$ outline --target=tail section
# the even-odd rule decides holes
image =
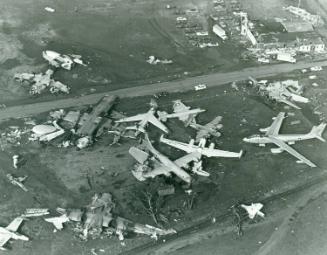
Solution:
[[[323,142],[327,141],[322,137],[322,135],[325,129],[327,124],[325,123],[321,123],[320,125],[316,126],[313,127],[310,133],[313,137],[318,139]]]

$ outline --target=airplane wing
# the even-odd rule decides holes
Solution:
[[[143,163],[148,159],[149,155],[149,154],[135,147],[131,147],[129,150],[129,154],[136,160],[141,164],[145,164]]]
[[[291,147],[282,141],[277,139],[273,137],[268,137],[271,141],[282,149],[286,151],[303,162],[311,167],[316,167],[316,165],[299,153]]]
[[[56,217],[52,218],[45,218],[44,220],[48,222],[53,224],[55,227],[55,228],[60,230],[63,229],[63,222],[58,219],[60,217]]]
[[[14,219],[6,228],[8,230],[12,232],[16,232],[23,221],[24,219],[22,217],[18,217]]]
[[[175,112],[170,114],[165,115],[165,118],[173,118],[177,117],[193,115],[197,114],[201,112],[204,112],[205,110],[198,108],[196,109],[188,110]]]
[[[173,110],[175,113],[185,111],[190,109],[190,107],[185,105],[181,100],[176,100],[174,101],[173,102]]]
[[[149,122],[157,127],[166,133],[168,133],[168,128],[157,119],[154,115],[150,115],[147,120],[149,121],[147,122]]]
[[[147,178],[149,177],[154,178],[156,176],[161,175],[170,176],[171,169],[163,165],[161,166],[160,166],[156,168],[149,172],[143,174],[144,177]]]
[[[233,158],[241,158],[241,157],[243,153],[242,149],[240,152],[233,152],[222,150],[217,149],[205,148],[204,151],[203,155],[206,155],[208,157],[216,157]]]
[[[145,114],[139,114],[134,116],[133,116],[120,119],[116,121],[117,123],[126,122],[135,122],[140,121],[146,118],[147,115]]]
[[[302,109],[300,107],[288,100],[286,99],[280,98],[277,100],[288,105],[296,109]]]
[[[177,166],[182,167],[193,161],[198,160],[201,158],[201,154],[197,152],[193,152],[195,153],[191,153],[184,156],[174,161],[174,162]]]
[[[168,145],[173,147],[184,151],[190,153],[194,151],[197,148],[193,146],[193,145],[181,142],[168,139],[167,139],[162,136],[160,138],[160,142],[162,142]]]
[[[276,135],[278,134],[284,118],[285,118],[285,114],[284,112],[280,112],[276,117],[271,125],[268,129],[266,133],[267,136]]]
[[[208,128],[216,128],[216,127],[222,120],[222,116],[218,116],[216,117],[211,121],[205,125],[204,126]]]
[[[210,135],[208,130],[203,129],[199,129],[201,130],[197,131],[196,137],[196,141],[200,141],[202,138],[206,138]]]
[[[9,234],[1,233],[0,236],[0,247],[2,247],[11,239],[11,235]]]

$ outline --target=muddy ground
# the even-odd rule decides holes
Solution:
[[[180,187],[177,179],[173,180],[160,178],[160,183],[173,183],[176,187],[176,195],[167,198],[161,213],[167,217],[169,221],[165,226],[179,229],[187,226],[213,214],[225,213],[232,204],[243,201],[251,201],[286,190],[322,174],[327,162],[325,156],[326,145],[318,141],[309,141],[296,144],[295,148],[319,166],[314,169],[295,163],[295,159],[287,154],[271,155],[269,148],[259,148],[242,142],[243,137],[258,133],[258,129],[269,125],[278,111],[284,110],[296,114],[287,118],[281,132],[286,133],[301,133],[308,132],[314,124],[318,124],[318,117],[308,113],[315,105],[303,105],[305,115],[295,110],[285,109],[283,105],[274,105],[255,94],[252,89],[244,84],[238,84],[239,90],[235,90],[229,84],[221,87],[202,91],[167,95],[157,100],[161,110],[171,111],[171,100],[182,99],[187,105],[208,109],[197,118],[200,123],[206,123],[218,114],[223,116],[223,137],[214,140],[219,148],[234,151],[244,149],[246,153],[240,160],[226,159],[204,159],[205,169],[212,175],[208,178],[196,177],[192,189],[197,194],[193,209],[189,210],[185,206],[188,197]],[[130,170],[134,162],[127,152],[130,146],[138,142],[124,139],[121,146],[109,146],[113,138],[108,135],[104,135],[91,147],[78,152],[75,148],[58,148],[54,145],[41,145],[35,142],[18,145],[8,145],[2,153],[2,176],[9,172],[19,175],[29,175],[26,185],[31,192],[26,193],[12,186],[2,177],[2,224],[9,222],[14,215],[19,215],[26,207],[49,207],[52,211],[57,207],[81,207],[87,205],[95,192],[111,192],[117,204],[114,214],[123,216],[136,222],[155,224],[142,209],[134,194],[146,187],[131,175]],[[73,225],[69,225],[62,232],[52,233],[52,226],[39,219],[25,223],[21,231],[31,237],[33,241],[28,243],[13,242],[11,254],[41,254],[45,247],[52,246],[53,250],[47,254],[60,254],[65,251],[75,254],[88,253],[92,248],[110,250],[116,255],[118,251],[127,250],[150,239],[139,237],[127,238],[127,247],[122,247],[116,238],[101,240],[91,240],[85,243],[74,237]],[[122,99],[115,109],[129,115],[146,111],[148,107],[149,97]],[[166,124],[172,132],[168,137],[186,142],[195,134],[193,130],[187,129],[177,120],[171,120]],[[150,126],[150,134],[155,146],[173,159],[180,157],[183,153],[158,143],[159,131]],[[11,156],[18,152],[26,159],[26,163],[17,171],[11,165]],[[33,118],[38,124],[46,120],[47,113]],[[308,81],[305,94],[309,96],[315,90]],[[3,125],[2,129],[6,130],[10,125],[23,125],[18,120]],[[298,71],[285,77],[275,77],[285,79],[300,75]],[[293,120],[301,120],[301,124],[289,125]],[[304,84],[307,75],[302,75]]]
[[[248,64],[238,60],[239,52],[228,45],[208,50],[202,50],[191,47],[179,30],[175,28],[175,15],[164,6],[171,1],[81,1],[17,1],[0,0],[2,4],[0,25],[2,49],[0,59],[1,85],[0,104],[13,99],[19,103],[27,98],[26,88],[12,81],[12,75],[17,71],[33,71],[46,70],[40,51],[51,48],[60,52],[81,54],[88,63],[88,67],[78,67],[71,72],[58,71],[55,76],[72,86],[72,94],[88,93],[90,89],[115,89],[121,86],[134,86],[144,82],[176,78],[185,71],[196,74],[212,71],[224,71],[243,67]],[[159,99],[159,105],[164,110],[171,110],[171,100],[182,99],[186,104],[207,109],[198,119],[200,123],[206,123],[218,114],[223,116],[223,137],[214,140],[219,148],[234,151],[245,150],[245,156],[239,160],[227,159],[204,159],[205,169],[212,175],[208,178],[196,177],[192,189],[197,194],[192,211],[182,205],[189,199],[176,180],[160,178],[160,183],[172,183],[177,187],[175,196],[168,197],[162,212],[169,220],[164,227],[173,227],[179,230],[213,214],[224,214],[232,204],[243,201],[252,201],[284,191],[324,174],[327,165],[326,144],[312,140],[296,144],[294,148],[318,165],[315,169],[295,163],[295,159],[287,153],[272,155],[269,148],[261,148],[242,143],[242,138],[259,132],[258,128],[267,126],[280,110],[296,114],[287,118],[281,132],[290,133],[308,132],[312,126],[319,123],[319,117],[311,112],[319,105],[319,111],[326,115],[327,109],[323,104],[326,94],[326,72],[315,73],[319,87],[313,87],[308,75],[297,72],[277,79],[300,77],[300,82],[306,85],[305,94],[313,101],[308,105],[302,105],[302,111],[288,109],[281,105],[274,105],[253,94],[246,86],[240,84],[238,91],[228,85],[208,90],[169,95]],[[134,162],[126,151],[137,142],[124,140],[121,146],[109,146],[113,138],[105,134],[94,146],[81,151],[71,148],[58,148],[54,145],[42,145],[35,142],[23,142],[19,145],[7,145],[0,153],[1,176],[0,181],[0,224],[4,226],[28,207],[48,207],[53,212],[56,207],[81,207],[88,204],[93,194],[97,192],[111,192],[117,204],[114,213],[134,221],[154,225],[153,221],[147,216],[134,195],[148,185],[136,181],[129,171]],[[90,254],[93,247],[101,255],[100,249],[104,249],[106,254],[118,254],[150,240],[148,238],[131,236],[126,241],[127,246],[123,247],[115,237],[83,242],[76,238],[71,223],[62,231],[53,234],[53,227],[40,218],[25,222],[20,231],[31,238],[31,242],[14,242],[10,244],[12,250],[7,254]],[[226,224],[231,233],[203,242],[201,253],[206,249],[206,254],[216,254],[217,248],[223,254],[238,254],[243,245],[246,254],[274,254],[279,242],[269,242],[275,228],[284,223],[284,214],[278,215],[279,208],[288,207],[293,208],[293,203],[281,203],[267,206],[266,212],[277,216],[265,224],[252,226],[240,243],[231,221]],[[322,214],[315,210],[317,221],[310,221],[311,208],[325,208],[325,196],[321,195],[316,202],[304,204],[298,218],[284,231],[296,230],[297,236],[285,231],[282,247],[286,254],[324,254],[322,238],[325,232]],[[121,100],[116,109],[129,115],[146,111],[150,97]],[[166,123],[171,131],[169,137],[187,142],[195,133],[176,120]],[[291,1],[272,1],[269,5],[247,0],[254,13],[278,15],[277,7]],[[5,177],[7,173],[30,176],[26,182],[29,192],[25,193],[7,182]],[[150,134],[155,146],[173,159],[183,155],[183,153],[158,143],[159,131],[150,127]],[[176,62],[168,66],[150,66],[145,61],[150,54]],[[206,11],[207,1],[178,1],[179,5],[189,9],[197,5]],[[11,157],[18,153],[27,161],[16,171],[12,166]],[[1,131],[6,131],[11,125],[24,126],[23,122],[14,120],[1,126]],[[178,250],[175,254],[191,254],[197,250],[191,246],[183,250]],[[48,114],[33,117],[37,123],[42,123]],[[45,5],[56,9],[55,13],[44,12]],[[308,245],[304,245],[306,237],[314,234]],[[271,250],[262,247],[263,253],[259,249],[266,242]],[[295,120],[302,121],[297,125],[290,125]]]

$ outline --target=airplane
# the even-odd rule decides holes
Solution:
[[[144,140],[145,144],[151,153],[157,160],[157,164],[154,169],[142,172],[140,176],[138,176],[134,173],[133,173],[136,178],[142,181],[148,178],[154,178],[159,175],[171,176],[171,173],[173,173],[181,179],[187,183],[191,183],[191,176],[181,167],[185,167],[189,163],[193,161],[198,161],[201,156],[198,152],[191,153],[184,156],[174,161],[171,160],[166,156],[161,153],[153,147],[146,134]],[[149,158],[149,154],[144,151],[139,149],[135,147],[131,147],[129,151],[130,155],[134,157],[140,164],[144,165]]]
[[[166,122],[168,118],[175,118],[177,117],[180,120],[187,126],[192,122],[195,122],[195,118],[197,114],[206,111],[204,110],[199,108],[193,109],[192,110],[190,106],[186,106],[181,100],[177,100],[173,101],[173,112],[175,113],[168,114],[167,112],[163,111],[158,111],[159,120]]]
[[[19,81],[20,82],[28,82],[32,84],[30,90],[30,94],[34,95],[37,94],[41,94],[41,93],[45,88],[49,87],[51,93],[62,92],[68,94],[69,92],[69,87],[66,85],[58,81],[55,81],[52,77],[54,73],[54,71],[50,69],[48,69],[44,74],[42,73],[34,74],[36,73],[19,73],[15,74],[14,79]]]
[[[168,128],[160,121],[164,121],[169,118],[173,118],[177,117],[180,118],[180,119],[190,115],[195,114],[204,110],[199,109],[189,110],[182,111],[169,114],[165,112],[158,112],[158,119],[155,115],[157,112],[157,107],[158,107],[157,103],[153,100],[151,100],[150,105],[150,110],[147,112],[143,114],[138,114],[134,116],[123,118],[116,121],[116,123],[131,122],[138,122],[137,125],[128,127],[127,126],[126,130],[136,130],[136,136],[140,133],[145,133],[145,129],[148,124],[149,123],[150,123],[157,127],[166,133],[170,132],[169,131]]]
[[[308,103],[309,99],[299,95],[292,89],[290,85],[285,85],[279,82],[275,83],[271,83],[267,85],[258,83],[258,81],[251,77],[249,77],[254,86],[258,86],[259,89],[263,95],[267,94],[267,95],[270,99],[275,100],[278,102],[284,103],[296,109],[301,109],[299,106],[292,102],[293,101],[303,103]]]
[[[23,217],[17,217],[6,227],[0,227],[0,250],[6,250],[6,248],[4,248],[4,245],[11,239],[27,241],[30,239],[27,236],[17,233],[17,231],[24,219]]]
[[[149,122],[150,123],[157,127],[166,133],[169,133],[168,129],[165,125],[161,123],[159,119],[155,116],[156,110],[154,107],[151,107],[149,111],[143,114],[138,114],[134,116],[123,118],[116,121],[116,123],[133,122],[138,122],[135,126],[131,126],[126,128],[126,130],[136,130],[135,135],[137,135],[141,133],[145,133],[145,129]]]
[[[134,223],[129,220],[126,219],[121,217],[117,217],[116,220],[116,228],[115,232],[118,236],[119,240],[122,241],[124,240],[124,233],[130,231],[131,231],[137,234],[142,234],[147,235],[156,240],[158,239],[158,236],[162,236],[172,234],[177,234],[176,230],[172,229],[163,229],[151,226],[152,225],[144,224]]]
[[[63,215],[55,217],[47,218],[43,219],[46,221],[53,224],[54,225],[56,229],[61,230],[63,229],[63,224],[70,221],[69,217],[65,214],[63,214]]]
[[[173,147],[184,151],[188,153],[192,153],[197,152],[202,155],[209,157],[217,157],[236,158],[240,158],[243,153],[242,149],[240,152],[232,152],[216,149],[214,147],[214,143],[212,143],[207,147],[205,147],[206,143],[206,139],[204,138],[200,139],[198,145],[194,145],[195,141],[193,138],[189,143],[185,143],[168,139],[163,137],[163,134],[160,138],[160,142],[162,142],[168,145]]]
[[[195,141],[198,142],[203,138],[207,138],[211,136],[220,137],[221,135],[221,133],[217,130],[220,130],[223,126],[223,125],[219,123],[221,122],[222,118],[221,116],[217,116],[211,121],[204,125],[198,124],[196,122],[192,121],[190,122],[189,126],[197,130],[198,131],[196,137]]]
[[[280,112],[274,120],[271,126],[266,128],[260,129],[260,131],[265,133],[265,135],[254,135],[243,139],[244,142],[259,144],[259,146],[264,146],[268,143],[272,143],[278,146],[280,148],[272,148],[271,151],[273,153],[281,153],[282,151],[286,151],[298,159],[297,163],[304,163],[312,167],[316,167],[316,165],[299,153],[289,146],[293,144],[297,141],[306,140],[315,138],[321,141],[325,142],[325,138],[322,138],[322,134],[326,126],[326,123],[322,123],[318,126],[314,126],[310,132],[306,134],[279,134],[280,129],[283,121],[285,117],[285,112]]]
[[[241,204],[240,206],[246,210],[250,219],[254,219],[256,215],[257,215],[263,218],[266,215],[260,210],[263,208],[263,204],[259,203],[251,203],[251,205],[249,205]]]
[[[71,69],[74,64],[74,63],[86,66],[81,59],[81,56],[72,54],[68,55],[63,55],[54,51],[50,50],[45,50],[47,51],[43,51],[42,54],[43,58],[49,62],[49,64],[54,66],[55,67],[61,67],[67,70],[71,70]]]

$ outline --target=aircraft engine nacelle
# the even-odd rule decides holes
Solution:
[[[213,150],[215,146],[215,144],[214,143],[210,143],[209,148],[211,150]]]
[[[300,160],[297,160],[296,163],[300,164],[304,164],[304,162]]]
[[[295,141],[291,141],[287,143],[290,145],[294,145],[295,143]]]
[[[189,145],[192,145],[193,146],[195,142],[194,138],[193,140],[192,138],[189,143]]]
[[[277,154],[283,152],[283,149],[279,148],[272,148],[271,151],[273,154]]]

